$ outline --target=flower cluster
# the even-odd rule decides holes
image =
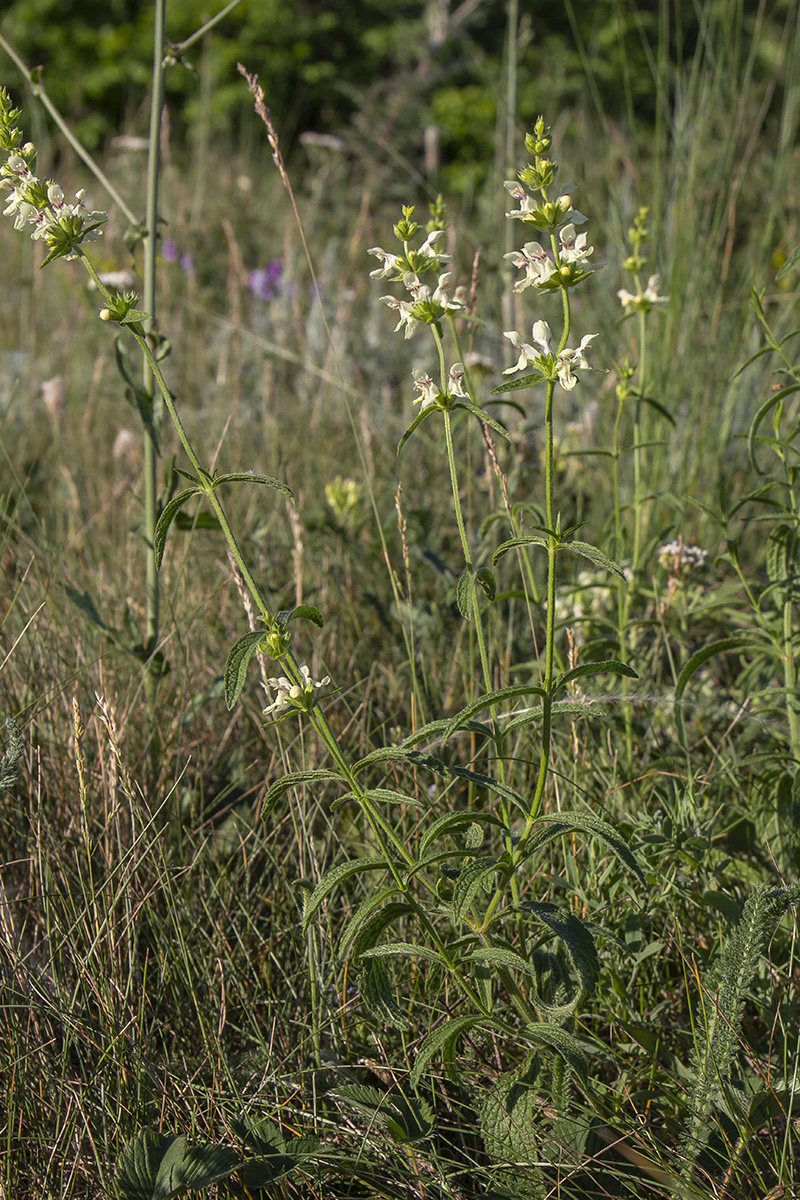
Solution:
[[[439,274],[437,286],[433,288],[421,281],[420,276],[451,261],[451,256],[437,251],[434,246],[445,230],[437,227],[430,230],[422,243],[416,249],[411,244],[421,230],[420,224],[412,220],[414,206],[404,206],[402,219],[394,226],[395,235],[402,243],[402,254],[393,254],[378,247],[369,248],[368,253],[378,258],[382,265],[370,273],[372,277],[387,278],[403,284],[410,296],[409,300],[400,300],[393,296],[380,297],[382,301],[400,315],[395,331],[402,329],[409,339],[420,325],[432,325],[441,333],[440,321],[447,312],[463,312],[467,306],[458,294],[451,296],[447,288],[451,277],[449,272]]]
[[[531,366],[546,380],[557,380],[565,390],[572,390],[578,381],[574,373],[575,369],[588,370],[592,369],[585,357],[585,349],[597,335],[593,334],[585,335],[576,349],[566,347],[559,351],[554,351],[551,331],[547,322],[541,320],[534,323],[532,330],[532,338],[539,349],[521,341],[519,334],[515,331],[509,331],[504,334],[520,352],[518,360],[513,366],[505,370],[503,374],[511,374]]]
[[[268,679],[269,686],[276,690],[275,700],[263,710],[265,716],[276,712],[279,719],[294,712],[309,712],[315,704],[314,692],[330,683],[330,677],[326,676],[320,681],[312,681],[308,666],[304,664],[299,669],[302,682],[296,683],[284,676]]]
[[[658,295],[660,279],[658,273],[649,277],[647,286],[642,292],[641,288],[635,295],[625,288],[618,290],[617,295],[626,314],[635,311],[640,311],[646,313],[652,310],[655,305],[667,303],[670,298]]]
[[[79,191],[72,203],[66,201],[61,187],[53,181],[39,179],[35,173],[36,151],[32,142],[22,144],[22,135],[15,123],[20,114],[12,105],[7,91],[0,88],[0,151],[5,152],[6,158],[0,167],[0,181],[10,194],[3,214],[13,217],[16,230],[29,229],[34,240],[43,240],[49,248],[48,262],[60,257],[68,259],[75,258],[82,243],[96,240],[102,233],[100,227],[107,218],[106,213],[89,210],[84,204],[84,190]]]
[[[534,160],[519,172],[518,180],[506,181],[504,185],[518,206],[507,213],[508,218],[519,220],[549,234],[549,247],[532,240],[504,256],[524,274],[513,286],[517,294],[532,286],[541,293],[561,291],[564,296],[592,273],[587,263],[594,250],[584,232],[576,232],[576,225],[586,221],[585,215],[573,208],[570,197],[573,187],[561,188],[555,199],[548,199],[548,191],[554,184],[558,166],[545,156],[551,145],[550,131],[539,116],[532,133],[526,136],[525,143]],[[505,335],[519,353],[517,364],[505,370],[503,374],[513,374],[530,366],[545,380],[558,383],[567,390],[574,388],[579,380],[574,371],[590,369],[584,352],[596,335],[585,335],[576,349],[566,347],[566,332],[558,348],[554,348],[550,327],[544,320],[538,320],[533,324],[532,335],[533,345],[523,341],[517,331],[506,331]],[[517,384],[505,385],[503,391]]]
[[[658,551],[658,561],[661,566],[675,575],[686,577],[701,573],[707,569],[709,552],[699,547],[685,545],[681,539],[676,539],[661,546]]]
[[[450,368],[448,375],[448,381],[446,390],[442,392],[429,374],[422,372],[416,372],[414,386],[421,394],[413,402],[421,404],[421,411],[433,405],[441,409],[450,408],[455,397],[469,401],[469,394],[464,387],[465,370],[463,364],[457,363]]]

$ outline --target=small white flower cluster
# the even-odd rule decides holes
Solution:
[[[463,382],[465,371],[463,364],[457,362],[449,369],[447,392],[443,395],[430,375],[422,372],[415,374],[414,388],[421,393],[412,403],[421,403],[421,411],[435,404],[440,406],[448,407],[447,403],[441,404],[455,397],[469,400],[469,394],[464,388]]]
[[[627,313],[635,311],[649,312],[656,304],[664,304],[668,302],[669,296],[659,296],[658,291],[660,280],[658,273],[650,276],[646,289],[634,294],[625,289],[618,290],[617,295],[623,308]]]
[[[399,313],[400,318],[394,332],[404,328],[406,338],[410,338],[420,324],[436,324],[447,311],[464,311],[466,306],[463,300],[449,295],[447,285],[451,277],[450,272],[439,275],[438,286],[433,290],[427,285],[422,283],[416,274],[406,273],[403,277],[403,284],[412,297],[410,301],[399,300],[392,296],[381,297],[382,302]]]
[[[330,677],[326,676],[320,681],[312,681],[308,665],[302,664],[299,669],[302,682],[296,683],[284,676],[268,679],[269,687],[277,689],[274,701],[263,710],[265,716],[274,713],[279,714],[279,719],[293,712],[308,712],[314,704],[314,692],[330,683]]]
[[[560,286],[563,273],[560,268],[586,260],[593,252],[594,247],[586,245],[587,239],[586,233],[576,234],[575,224],[568,224],[559,231],[560,250],[558,265],[552,253],[536,242],[527,242],[520,251],[515,251],[505,255],[517,268],[524,269],[526,275],[514,284],[514,291],[518,293],[533,285],[541,286],[555,279],[556,284]],[[513,216],[517,214],[510,213],[506,215]]]
[[[40,179],[35,175],[36,150],[31,142],[21,145],[21,131],[13,125],[20,112],[13,109],[6,89],[0,89],[0,150],[6,151],[6,158],[0,167],[0,182],[10,193],[4,215],[13,217],[15,229],[29,229],[34,240],[43,240],[51,250],[50,257],[62,257],[69,259],[77,257],[76,246],[101,237],[100,225],[107,219],[107,213],[89,210],[84,204],[85,190],[77,192],[74,203],[67,202],[60,185],[53,181]]]
[[[518,360],[513,366],[505,370],[503,374],[511,374],[519,371],[530,365],[541,373],[544,378],[557,378],[562,387],[571,391],[579,380],[574,374],[575,369],[592,370],[586,359],[584,351],[597,334],[584,335],[578,348],[572,349],[566,347],[556,354],[553,350],[552,334],[548,323],[540,320],[534,323],[532,330],[532,337],[539,349],[521,341],[519,334],[515,331],[508,331],[504,334],[520,352]]]
[[[414,275],[415,271],[409,272],[408,268],[413,264],[416,270],[428,269],[435,264],[444,264],[452,261],[452,256],[434,250],[435,242],[446,232],[441,229],[434,229],[418,249],[410,253],[411,263],[409,258],[389,253],[378,247],[370,248],[367,253],[378,258],[383,265],[370,273],[371,278],[385,278],[391,276],[395,278],[403,278],[408,272]]]
[[[681,539],[676,539],[661,546],[658,551],[658,561],[661,566],[673,573],[684,577],[703,572],[707,569],[709,552],[699,547],[685,545]]]

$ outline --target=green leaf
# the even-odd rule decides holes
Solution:
[[[456,921],[462,921],[468,913],[474,899],[486,877],[494,875],[500,865],[501,860],[495,857],[486,856],[472,859],[465,863],[454,885],[452,900],[453,916]]]
[[[314,624],[321,629],[324,625],[324,619],[320,611],[315,607],[308,605],[300,605],[290,610],[281,610],[276,615],[276,621],[284,628],[292,621],[298,619],[306,620]]]
[[[794,561],[797,551],[797,539],[795,533],[790,525],[782,523],[774,527],[770,532],[767,544],[766,559],[767,573],[771,582],[785,585],[788,581],[796,575]]]
[[[433,1132],[434,1122],[432,1110],[426,1102],[418,1097],[404,1095],[399,1089],[386,1094],[375,1088],[362,1085],[345,1085],[327,1093],[330,1097],[353,1108],[369,1120],[370,1124],[376,1123],[385,1130],[393,1139],[401,1144],[413,1143],[428,1137]]]
[[[153,1200],[159,1165],[167,1149],[177,1139],[146,1128],[139,1131],[128,1143],[120,1155],[116,1165],[115,1182],[117,1191],[122,1200]]]
[[[496,395],[531,387],[545,381],[545,377],[539,372],[515,379],[492,389],[492,395]]]
[[[224,675],[226,705],[228,710],[232,709],[240,696],[245,684],[249,663],[259,644],[265,638],[265,631],[250,631],[241,636],[234,644],[228,653]]]
[[[446,813],[435,821],[426,831],[421,840],[419,853],[421,857],[428,848],[440,835],[451,832],[462,825],[469,825],[477,821],[488,823],[502,829],[504,825],[501,819],[491,813],[472,812],[471,811]]]
[[[183,506],[194,496],[203,494],[201,489],[195,486],[180,492],[167,502],[158,519],[154,535],[153,545],[156,568],[160,569],[163,557],[167,535],[170,525]]]
[[[483,409],[471,403],[460,401],[451,406],[451,411],[458,409],[463,409],[479,419],[483,423],[487,424],[504,438],[510,441],[510,436],[507,429],[492,417]]]
[[[215,490],[222,485],[231,482],[249,482],[256,483],[271,487],[283,493],[295,504],[294,492],[285,484],[271,476],[250,471],[235,472],[214,476],[211,480],[211,490]]]
[[[178,1137],[170,1145],[162,1158],[151,1200],[169,1200],[185,1191],[200,1191],[229,1176],[243,1163],[236,1151],[229,1147],[208,1145],[189,1147],[184,1137]]]
[[[471,1028],[483,1025],[486,1019],[479,1016],[466,1016],[445,1021],[430,1032],[422,1042],[415,1058],[409,1082],[413,1088],[418,1087],[423,1072],[434,1055],[441,1050],[445,1058],[450,1058],[453,1046],[462,1033]]]
[[[367,798],[380,804],[398,804],[407,805],[426,810],[429,806],[420,800],[394,790],[386,788],[374,788],[365,790],[364,794]]]
[[[397,957],[420,958],[430,961],[442,966],[447,966],[446,961],[439,952],[430,947],[404,942],[395,942],[369,948],[361,953],[360,958],[365,959],[380,959]]]
[[[404,761],[416,767],[427,768],[440,775],[445,774],[446,770],[445,764],[435,756],[401,746],[392,746],[380,748],[369,753],[351,767],[352,774],[357,775],[369,766],[389,761],[398,760]]]
[[[800,247],[797,247],[787,259],[775,276],[775,280],[778,281],[787,275],[800,261]]]
[[[348,949],[362,926],[383,904],[393,896],[400,894],[400,889],[395,883],[365,898],[347,921],[339,937],[337,948],[337,954],[340,959],[344,959]]]
[[[556,1051],[570,1070],[585,1087],[588,1082],[588,1061],[584,1052],[575,1037],[559,1026],[549,1022],[526,1025],[525,1033],[528,1038],[537,1043],[543,1044]]]
[[[472,574],[468,570],[458,577],[456,588],[456,603],[462,617],[466,620],[470,620],[472,615],[471,609],[472,595],[473,588],[471,586],[473,578]]]
[[[652,396],[646,394],[642,394],[640,399],[665,419],[674,427],[676,427],[676,422],[674,418],[667,408]]]
[[[543,548],[547,549],[549,544],[549,538],[538,534],[516,537],[501,543],[494,552],[492,558],[492,565],[495,566],[502,557],[512,549],[524,546],[537,545]]]
[[[346,861],[325,874],[319,881],[308,899],[305,909],[303,925],[303,931],[305,931],[324,900],[337,885],[356,874],[371,871],[389,869],[385,857],[365,857]],[[304,774],[314,774],[312,771]]]
[[[504,704],[520,697],[532,695],[545,696],[545,691],[539,686],[526,684],[507,687],[485,694],[455,714],[445,725],[442,740],[446,742],[455,732],[479,713],[498,704]]]
[[[526,902],[517,905],[518,911],[529,913],[546,926],[550,933],[559,939],[564,947],[572,970],[578,978],[580,986],[571,1006],[575,1009],[593,990],[599,976],[599,962],[596,944],[591,928],[574,914],[550,902]]]
[[[406,430],[402,436],[398,444],[396,453],[399,455],[407,441],[420,424],[436,411],[438,411],[435,406],[429,405],[417,414],[411,424]]]
[[[599,662],[583,664],[569,670],[558,677],[553,688],[553,696],[557,695],[568,686],[575,679],[600,673],[607,673],[619,675],[635,679],[639,678],[638,673],[632,668],[617,660],[605,660]]]
[[[277,800],[287,791],[296,786],[301,786],[307,783],[312,783],[330,780],[336,780],[343,783],[347,782],[341,772],[333,768],[321,768],[311,770],[295,772],[289,774],[272,784],[266,793],[262,805],[262,817],[268,815],[272,810]]]
[[[599,549],[582,541],[573,540],[563,542],[558,546],[559,551],[566,551],[586,558],[602,569],[617,576],[622,579],[626,579],[624,571]]]
[[[684,750],[688,749],[686,742],[682,708],[682,698],[686,687],[692,677],[703,664],[713,657],[732,649],[739,649],[752,643],[752,637],[748,634],[738,634],[709,644],[694,654],[683,667],[678,677],[675,689],[674,700],[674,711],[676,728],[681,746]]]
[[[358,961],[368,951],[376,947],[378,940],[389,927],[402,918],[415,912],[414,906],[404,901],[396,901],[385,905],[372,913],[369,918],[361,926],[354,939],[354,956]]]
[[[557,701],[552,702],[551,709],[551,719],[566,715],[572,719],[591,720],[599,720],[607,724],[612,724],[611,719],[599,703],[583,701]],[[509,734],[517,729],[529,724],[538,724],[542,721],[544,709],[542,705],[537,705],[507,723],[503,728],[504,734]]]
[[[359,997],[375,1018],[384,1026],[400,1029],[407,1029],[410,1023],[398,1005],[393,986],[385,964],[379,959],[363,962],[358,977]]]
[[[616,832],[612,826],[591,812],[573,811],[541,815],[537,819],[537,828],[522,849],[524,857],[528,857],[550,841],[565,834],[578,831],[585,833],[602,841],[634,873],[641,884],[647,884],[644,875],[636,859],[624,841]]]

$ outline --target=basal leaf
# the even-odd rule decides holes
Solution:
[[[209,1145],[188,1147],[185,1138],[179,1137],[174,1140],[165,1152],[160,1164],[151,1200],[169,1200],[185,1191],[200,1191],[227,1177],[243,1163],[237,1152],[230,1147]]]
[[[145,1127],[137,1133],[128,1143],[118,1158],[115,1174],[115,1185],[121,1200],[153,1200],[156,1183],[160,1164],[168,1148],[177,1140],[186,1140],[167,1136]]]

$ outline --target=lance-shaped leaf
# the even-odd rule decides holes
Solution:
[[[492,389],[492,394],[497,395],[527,388],[540,384],[545,381],[545,377],[540,371],[532,374],[509,381]]]
[[[474,1015],[448,1020],[439,1025],[426,1036],[417,1052],[410,1078],[411,1087],[415,1088],[419,1085],[423,1072],[434,1055],[441,1051],[446,1063],[452,1063],[454,1056],[453,1052],[456,1041],[463,1033],[471,1028],[486,1025],[486,1018]]]
[[[567,833],[576,832],[583,832],[603,842],[636,876],[640,883],[646,884],[644,875],[635,857],[627,845],[612,826],[594,814],[582,811],[565,811],[565,812],[541,815],[537,819],[535,831],[525,844],[523,850],[523,857],[527,858],[549,842]]]
[[[411,424],[406,430],[402,436],[398,444],[396,453],[399,455],[407,441],[413,433],[421,424],[425,420],[431,415],[438,410],[434,405],[429,405],[418,412]]]
[[[493,813],[467,811],[446,813],[435,821],[426,831],[421,840],[419,854],[423,855],[430,845],[443,834],[451,832],[463,825],[470,825],[478,821],[487,823],[502,829],[504,826],[502,820]]]
[[[274,488],[285,495],[295,504],[295,498],[291,489],[285,484],[271,476],[251,471],[228,473],[211,477],[211,490],[215,490],[222,485],[233,482],[247,482],[256,483]]]
[[[410,1026],[408,1019],[403,1013],[397,1001],[393,985],[385,964],[379,959],[363,962],[358,976],[359,996],[372,1015],[384,1026],[400,1029],[406,1029]]]
[[[324,619],[321,613],[315,606],[305,605],[299,605],[290,610],[280,610],[276,615],[276,623],[285,629],[292,621],[299,619],[306,620],[314,624],[321,629],[324,625]]]
[[[389,899],[400,893],[400,889],[396,884],[392,884],[365,898],[347,921],[339,937],[337,948],[337,953],[340,958],[344,958],[349,947],[364,922]]]
[[[319,881],[308,899],[305,909],[303,927],[304,932],[322,903],[332,890],[340,883],[356,874],[370,871],[387,870],[388,865],[384,857],[365,857],[346,861],[325,874]]]
[[[683,749],[687,749],[683,716],[683,694],[688,683],[700,667],[711,658],[732,649],[740,649],[754,643],[752,637],[747,634],[739,634],[709,644],[691,656],[680,672],[675,688],[674,709],[675,720],[679,741]]]
[[[557,678],[553,690],[553,696],[557,696],[561,692],[575,679],[600,673],[607,673],[619,675],[635,679],[639,678],[638,673],[631,667],[617,660],[605,660],[599,662],[580,665],[564,673]]]
[[[550,933],[560,940],[565,950],[571,969],[579,981],[579,990],[573,1000],[574,1008],[594,989],[599,975],[599,962],[596,944],[591,928],[574,914],[550,902],[529,902],[525,901],[516,906],[518,911],[529,913],[546,926]]]
[[[315,783],[333,780],[345,783],[346,779],[341,772],[333,768],[322,768],[290,773],[280,779],[271,785],[265,794],[262,804],[262,816],[268,815],[272,810],[276,802],[282,795],[293,787],[311,783]]]
[[[551,706],[551,719],[555,719],[562,715],[574,719],[590,720],[597,719],[607,724],[611,724],[611,718],[596,702],[585,701],[554,701]],[[503,726],[504,733],[509,734],[521,727],[531,724],[535,725],[542,722],[544,710],[543,705],[537,705],[519,715]]]
[[[464,864],[453,889],[452,904],[454,920],[461,921],[467,915],[475,897],[487,877],[493,877],[501,862],[500,858],[487,856],[472,859]]]
[[[160,569],[163,557],[167,535],[170,525],[182,508],[192,497],[203,494],[202,488],[194,486],[180,492],[167,502],[158,519],[154,534],[154,555],[156,568]]]
[[[355,1109],[369,1121],[370,1125],[376,1124],[384,1129],[399,1144],[413,1143],[430,1136],[434,1127],[433,1113],[428,1103],[416,1096],[407,1096],[398,1090],[387,1093],[362,1085],[344,1085],[327,1094],[335,1100]]]
[[[465,963],[491,964],[503,970],[513,970],[523,973],[539,984],[541,969],[535,958],[527,959],[507,947],[480,947],[464,959]],[[548,1020],[558,1021],[562,1022],[573,1014],[581,998],[581,993],[577,993],[569,1002],[555,1005],[543,1000],[534,988],[529,988],[529,999],[539,1015]]]
[[[510,550],[521,547],[535,545],[547,549],[549,544],[549,538],[541,534],[533,534],[516,537],[508,540],[500,544],[494,552],[492,558],[492,565],[495,566],[501,558],[505,556]]]
[[[266,635],[266,630],[248,632],[240,637],[231,648],[227,657],[224,676],[226,705],[229,711],[234,707],[245,685],[248,667],[252,656]]]
[[[360,954],[361,959],[380,959],[400,957],[407,958],[421,958],[441,966],[448,966],[441,953],[430,947],[406,942],[393,942],[369,948]]]
[[[531,695],[545,696],[545,692],[540,686],[524,684],[507,687],[485,694],[455,714],[445,725],[442,740],[447,741],[450,736],[478,714],[498,704],[505,704],[520,697]]]
[[[597,548],[588,543],[577,540],[564,541],[558,546],[559,551],[565,551],[586,558],[602,569],[617,576],[622,579],[626,578],[624,571],[606,555]]]
[[[506,440],[510,440],[510,436],[507,429],[493,418],[484,410],[473,404],[465,401],[458,401],[451,406],[451,412],[460,409],[465,410],[496,431]]]

